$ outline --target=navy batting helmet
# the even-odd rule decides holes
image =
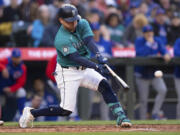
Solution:
[[[78,11],[76,7],[70,4],[66,4],[62,5],[62,6],[59,10],[58,15],[59,17],[64,19],[64,20],[68,22],[72,22],[76,20],[79,20],[80,19],[80,15],[79,17]]]

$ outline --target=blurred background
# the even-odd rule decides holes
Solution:
[[[132,119],[180,119],[180,69],[176,62],[173,61],[174,57],[180,56],[180,0],[0,0],[0,107],[0,118],[5,121],[17,121],[24,106],[30,106],[35,108],[39,108],[53,104],[59,104],[60,100],[59,96],[59,91],[56,86],[52,73],[54,71],[56,58],[56,51],[54,47],[54,38],[61,24],[59,23],[57,13],[62,4],[66,3],[70,3],[76,6],[81,17],[87,19],[94,34],[94,39],[98,48],[103,55],[108,58],[112,67],[131,87],[130,91],[126,92],[120,87],[112,84],[114,81],[110,79],[109,82],[113,85],[115,93],[117,94],[128,115]],[[55,121],[66,120],[89,120],[93,119],[110,120],[114,119],[101,97],[98,93],[80,88],[76,112],[67,118],[57,117],[40,117],[36,121],[46,121],[51,120]],[[11,67],[8,60],[16,64],[16,58],[20,58],[18,63],[24,66],[20,73],[25,75],[20,79],[16,78],[13,83],[10,83],[5,86],[3,85],[8,82],[2,76],[11,76]],[[142,67],[134,66],[137,60],[136,56],[145,58],[138,62],[147,69],[139,72]],[[154,72],[159,69],[164,73],[163,77],[155,77]],[[152,49],[141,48],[140,44],[150,47]],[[156,40],[148,40],[150,36],[158,38]],[[144,38],[146,41],[138,42],[140,38]],[[144,73],[149,75],[144,78]],[[158,44],[162,48],[157,47]]]

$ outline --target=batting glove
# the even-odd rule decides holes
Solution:
[[[97,60],[99,64],[107,64],[107,58],[103,57],[100,53],[97,53],[96,56]]]
[[[101,75],[106,77],[107,76],[111,74],[109,72],[105,65],[99,64],[97,66],[96,64],[96,69],[95,70],[101,74]]]

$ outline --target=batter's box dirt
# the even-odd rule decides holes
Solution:
[[[180,132],[180,125],[156,125],[152,124],[154,125],[133,125],[132,128],[125,128],[117,127],[113,125],[93,125],[73,126],[63,126],[65,125],[57,126],[36,126],[32,128],[29,128],[23,129],[16,126],[4,126],[0,127],[0,133],[7,133],[14,132],[18,133],[23,132],[23,133],[30,132],[117,132],[126,131],[130,132],[137,131],[145,131],[143,132],[151,131],[158,132],[156,131],[167,132]]]

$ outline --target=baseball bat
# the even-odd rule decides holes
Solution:
[[[112,76],[117,79],[120,84],[123,88],[123,89],[128,90],[129,90],[129,87],[126,82],[122,79],[120,79],[122,78],[118,76],[106,63],[105,65],[106,67]]]

